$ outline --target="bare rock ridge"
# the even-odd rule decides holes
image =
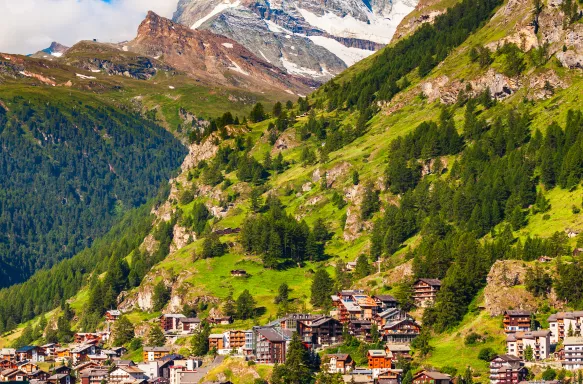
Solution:
[[[240,43],[258,56],[291,73],[320,80],[330,79],[348,67],[389,43],[400,21],[416,7],[418,0],[334,0],[323,2],[312,0],[278,0],[274,1],[224,0],[181,0],[172,20],[195,29],[203,29],[224,35]]]
[[[265,92],[273,90],[284,91],[292,95],[306,94],[320,83],[292,75],[260,58],[255,55],[239,43],[226,37],[204,30],[194,30],[162,17],[150,11],[139,27],[137,37],[123,46],[123,49],[160,60],[173,67],[194,76],[210,85],[232,86]]]

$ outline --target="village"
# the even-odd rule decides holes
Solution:
[[[5,348],[0,350],[0,382],[29,382],[33,384],[105,384],[141,384],[150,383],[173,384],[194,384],[200,382],[209,366],[227,356],[258,364],[285,364],[290,341],[296,332],[306,350],[321,354],[320,370],[333,374],[340,374],[345,383],[400,384],[403,380],[403,366],[412,360],[411,342],[421,333],[421,324],[402,308],[392,295],[368,295],[362,290],[343,290],[332,296],[333,310],[328,314],[292,313],[264,325],[257,325],[249,329],[230,329],[208,335],[208,351],[216,360],[209,360],[208,356],[182,356],[171,341],[202,332],[204,325],[226,327],[234,323],[231,316],[213,316],[206,319],[191,318],[179,313],[168,313],[154,319],[154,324],[162,329],[166,341],[164,346],[143,346],[141,359],[129,360],[124,357],[128,351],[125,347],[112,347],[111,332],[76,333],[71,345],[48,344],[40,346],[29,345],[17,349]],[[491,384],[535,383],[529,380],[528,367],[538,363],[552,365],[570,371],[583,370],[583,338],[581,334],[583,311],[559,312],[548,317],[549,329],[533,329],[532,314],[528,311],[508,309],[504,312],[502,326],[506,335],[506,354],[493,356],[489,363]],[[323,353],[341,345],[346,336],[370,343],[374,340],[383,348],[367,350],[367,365],[359,366],[349,353]],[[442,283],[436,279],[417,279],[413,285],[413,298],[418,308],[432,306]],[[412,384],[453,384],[456,379],[447,373],[431,369],[421,369],[412,376]],[[118,310],[110,310],[104,315],[108,329],[124,315]],[[50,369],[44,370],[38,366],[50,362]]]

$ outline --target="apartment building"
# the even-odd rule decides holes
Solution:
[[[490,363],[490,384],[517,384],[525,379],[527,371],[524,365],[524,362],[518,357],[506,354],[507,355],[497,355]]]
[[[583,369],[583,337],[577,336],[567,336],[563,339],[564,355],[564,360],[561,362],[563,367],[568,370],[578,370]]]
[[[531,323],[531,312],[523,310],[506,310],[504,313],[503,323],[505,332],[508,333],[520,332],[524,332],[531,331],[530,325]]]
[[[441,281],[437,279],[425,278],[417,279],[413,285],[413,297],[416,306],[420,307],[424,307],[431,306],[435,301],[437,294],[441,287]]]
[[[581,336],[581,325],[583,322],[583,311],[575,311],[571,312],[559,312],[548,317],[549,326],[551,333],[551,343],[555,344],[569,336]]]
[[[522,359],[526,359],[525,353],[529,348],[532,349],[532,356],[535,361],[547,359],[550,353],[550,338],[551,332],[547,330],[542,330],[540,331],[518,332],[510,334],[509,333],[506,339],[507,349],[507,354],[515,356]]]

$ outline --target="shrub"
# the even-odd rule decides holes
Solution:
[[[481,349],[478,355],[478,358],[481,360],[489,362],[490,361],[494,358],[497,354],[492,348],[488,347]]]

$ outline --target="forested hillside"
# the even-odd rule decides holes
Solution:
[[[186,152],[182,145],[167,131],[133,112],[113,108],[106,105],[93,105],[80,102],[61,101],[27,95],[3,100],[0,110],[0,182],[2,186],[0,193],[0,285],[4,287],[25,280],[36,270],[49,267],[91,245],[96,238],[100,237],[128,210],[142,205],[155,194],[162,182],[168,179],[181,162]]]

